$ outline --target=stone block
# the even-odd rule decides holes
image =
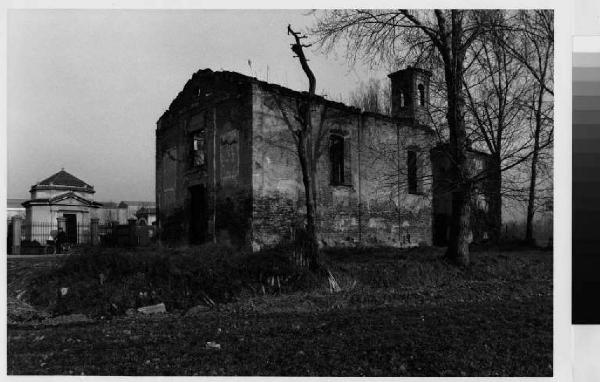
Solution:
[[[142,313],[143,314],[149,314],[166,313],[166,308],[164,303],[159,303],[159,304],[148,306],[138,308],[138,312]]]

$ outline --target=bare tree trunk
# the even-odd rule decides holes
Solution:
[[[534,146],[533,150],[531,166],[531,171],[528,200],[526,225],[525,242],[532,245],[534,244],[533,229],[533,225],[535,201],[536,195],[535,190],[537,178],[537,167],[539,159],[540,143],[540,137],[542,126],[542,112],[541,110],[543,102],[543,95],[544,89],[539,90],[535,114]]]
[[[494,156],[491,166],[489,177],[485,186],[486,192],[491,193],[488,207],[489,211],[488,215],[491,220],[488,225],[490,229],[489,237],[491,242],[497,244],[500,240],[502,225],[502,192],[501,194],[502,184],[501,161],[499,153]]]
[[[450,151],[456,185],[452,198],[452,211],[450,225],[450,238],[446,254],[449,259],[460,265],[469,265],[470,228],[471,208],[471,184],[466,154],[467,140],[464,116],[464,101],[461,89],[462,83],[462,62],[453,51],[453,65],[447,65],[445,72],[447,88],[448,108],[447,118],[450,132]]]
[[[457,191],[452,193],[452,212],[450,230],[450,237],[446,255],[452,261],[460,265],[468,265],[470,261],[469,256],[470,232],[471,232],[470,225],[471,208],[470,197],[470,193],[467,185],[463,190]]]
[[[311,165],[307,159],[307,143],[306,136],[300,136],[298,147],[299,160],[300,162],[302,173],[302,178],[305,191],[306,223],[307,242],[303,244],[307,257],[309,268],[313,270],[317,269],[319,266],[319,256],[316,230],[315,217],[316,211],[314,189],[314,177],[310,175],[310,171]]]
[[[527,212],[526,229],[525,239],[526,243],[530,244],[534,244],[533,231],[534,208],[535,200],[535,186],[537,174],[538,152],[536,151],[533,153],[532,160],[531,176],[530,180],[528,202]],[[539,146],[539,137],[536,137],[536,145]]]
[[[466,176],[468,169],[465,146],[466,140],[466,135],[464,129],[464,122],[453,116],[452,119],[454,123],[463,124],[462,133],[459,129],[451,129],[451,144],[451,156],[453,160],[456,183],[456,187],[452,197],[452,211],[450,225],[450,239],[446,254],[448,258],[460,265],[469,265],[470,226],[471,210],[471,185]],[[456,108],[450,107],[451,112]]]
[[[298,58],[302,68],[309,82],[309,89],[307,97],[303,101],[300,111],[301,129],[297,132],[298,142],[298,154],[301,167],[303,184],[305,191],[306,223],[307,243],[302,243],[308,259],[308,263],[311,270],[315,270],[319,268],[319,252],[315,220],[316,220],[316,187],[315,180],[316,168],[315,147],[313,143],[312,102],[314,98],[316,87],[316,79],[303,52],[303,47],[311,46],[302,44],[301,41],[305,37],[293,31],[290,25],[288,25],[288,33],[294,36],[295,42],[291,48]]]

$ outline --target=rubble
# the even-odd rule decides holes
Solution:
[[[221,345],[215,342],[211,341],[210,342],[206,342],[205,348],[210,349],[216,350],[220,350],[221,349]]]
[[[159,303],[159,304],[148,306],[138,308],[138,312],[145,314],[147,314],[166,313],[166,308],[164,303]]]

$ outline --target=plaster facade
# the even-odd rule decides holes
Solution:
[[[293,239],[304,224],[304,188],[293,133],[298,127],[297,117],[305,94],[235,73],[202,70],[194,74],[157,123],[156,136],[156,195],[160,241],[176,244],[200,243],[211,240],[227,242],[240,247],[256,249]],[[324,246],[367,245],[411,246],[432,243],[432,178],[430,152],[434,144],[434,137],[426,116],[427,100],[421,101],[418,97],[429,97],[429,75],[426,71],[410,68],[390,75],[393,89],[405,90],[392,95],[392,104],[400,102],[397,94],[402,94],[402,106],[392,107],[392,117],[362,111],[318,96],[312,101],[316,167],[317,222],[320,244]]]
[[[61,227],[66,233],[68,241],[75,243],[87,242],[90,235],[89,228],[91,219],[97,217],[97,209],[102,205],[93,200],[94,188],[86,183],[63,170],[61,170],[48,178],[32,186],[30,190],[31,199],[22,203],[25,208],[25,223],[24,227],[26,240],[44,243],[49,239],[50,232]]]

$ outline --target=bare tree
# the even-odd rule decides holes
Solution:
[[[351,93],[350,100],[351,105],[367,112],[379,113],[380,114],[389,115],[391,111],[391,91],[389,86],[382,86],[380,81],[377,79],[371,78],[366,82],[361,83],[357,89]]]
[[[314,270],[319,267],[319,252],[315,220],[316,216],[316,182],[315,177],[317,170],[317,162],[319,155],[317,151],[318,145],[314,145],[314,134],[312,112],[316,86],[316,78],[309,65],[303,49],[311,44],[303,44],[302,40],[307,37],[296,32],[288,25],[287,32],[293,36],[294,42],[290,47],[296,55],[309,82],[308,92],[300,99],[293,117],[299,123],[293,124],[284,112],[283,114],[294,138],[297,153],[302,173],[302,180],[305,194],[306,216],[306,233],[305,254],[308,258],[309,268]],[[324,118],[320,120],[322,126]]]
[[[465,91],[467,95],[467,104],[469,137],[474,147],[490,154],[485,176],[486,190],[489,211],[487,224],[490,230],[490,240],[495,243],[499,241],[502,227],[502,206],[503,172],[508,168],[512,168],[531,152],[532,140],[524,137],[527,128],[524,122],[527,111],[525,105],[530,95],[530,87],[527,72],[520,63],[504,49],[493,34],[489,33],[484,35],[473,44],[472,63],[469,75],[465,77]],[[503,17],[503,11],[498,11],[495,17]]]
[[[446,253],[447,257],[459,264],[465,265],[469,264],[470,204],[472,184],[467,161],[467,132],[465,124],[465,100],[464,93],[465,59],[471,45],[482,34],[486,11],[449,10],[417,11],[401,9],[399,10],[334,10],[327,13],[318,22],[314,29],[324,47],[330,47],[340,40],[345,40],[349,52],[361,52],[372,59],[376,59],[401,63],[436,65],[443,71],[446,94],[446,119],[448,127],[449,147],[453,173],[456,183],[452,196],[452,213],[449,245]]]
[[[524,66],[535,80],[532,94],[527,105],[531,112],[531,118],[533,146],[531,152],[531,166],[529,184],[525,241],[533,244],[533,223],[536,205],[536,185],[538,181],[538,169],[543,150],[551,146],[553,141],[553,67],[554,45],[553,10],[534,10],[532,11],[518,11],[512,17],[495,24],[493,30],[499,42],[503,48]]]

